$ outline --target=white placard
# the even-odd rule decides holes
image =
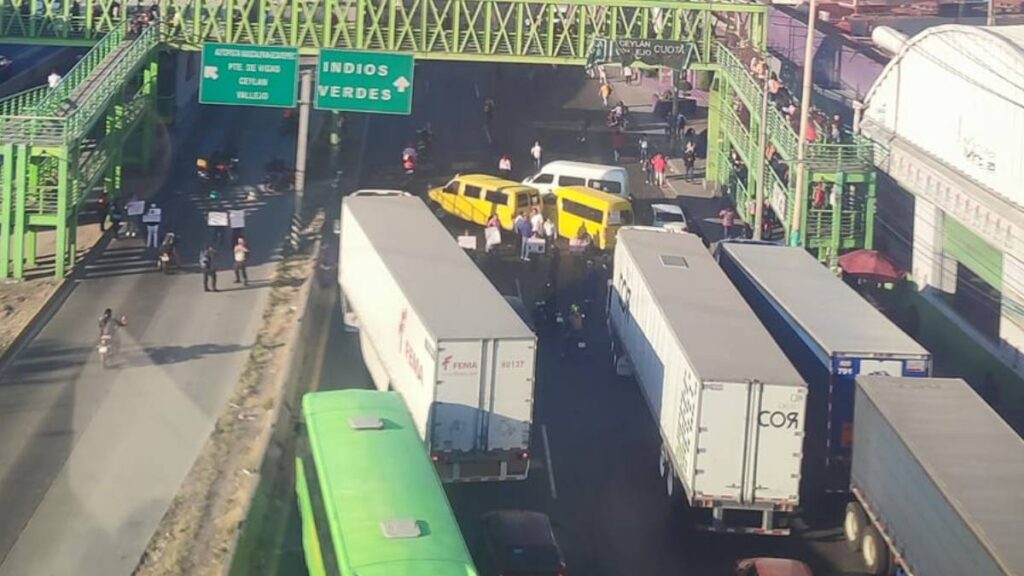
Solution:
[[[245,218],[246,214],[245,210],[230,210],[229,215],[230,227],[233,229],[238,229],[245,228]]]
[[[460,235],[457,240],[460,248],[471,250],[477,250],[477,237],[474,235]]]
[[[501,232],[499,228],[495,227],[488,227],[484,229],[485,241],[485,245],[488,249],[501,244]]]
[[[160,208],[153,207],[147,210],[143,215],[142,219],[144,223],[149,224],[159,224],[161,220],[161,216],[162,212]]]
[[[126,207],[128,216],[141,216],[145,211],[145,201],[132,201],[127,203]]]
[[[227,212],[208,212],[208,226],[213,227],[224,227],[228,226],[229,217]]]

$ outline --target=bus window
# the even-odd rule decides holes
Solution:
[[[633,224],[633,216],[631,210],[622,210],[620,211],[612,211],[609,216],[609,225],[629,225]]]
[[[457,180],[453,180],[444,187],[443,192],[449,194],[458,194],[459,188],[459,183]]]
[[[562,199],[562,209],[566,212],[584,219],[598,224],[602,224],[604,219],[601,211],[567,199]]]
[[[618,182],[607,180],[598,180],[590,180],[587,185],[592,188],[600,190],[609,193],[618,195],[622,195],[622,186],[620,182]]]
[[[568,186],[581,186],[585,184],[585,178],[561,175],[559,178],[559,186],[565,187]]]
[[[503,206],[507,205],[508,201],[508,197],[506,193],[498,191],[488,190],[485,193],[485,200],[490,203],[497,205]]]
[[[482,191],[480,187],[469,185],[468,184],[464,186],[464,190],[463,195],[466,197],[476,199],[480,199]]]

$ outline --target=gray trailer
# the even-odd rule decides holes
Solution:
[[[851,490],[857,500],[848,505],[843,529],[851,547],[860,551],[871,573],[879,576],[901,571],[909,576],[1024,576],[1024,441],[961,379],[860,376],[857,380]]]

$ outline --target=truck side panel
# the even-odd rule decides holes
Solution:
[[[851,484],[855,492],[878,518],[885,532],[895,543],[913,574],[928,576],[996,576],[1004,573],[968,527],[903,441],[868,398],[858,389],[856,396],[856,416],[853,434],[857,448],[853,453]],[[971,466],[972,462],[964,462],[963,466]]]
[[[742,502],[743,496],[745,461],[756,447],[746,442],[749,425],[748,386],[736,383],[705,382],[701,386],[699,417],[700,424],[695,462],[695,485],[699,487],[695,497],[712,497],[735,502]]]
[[[477,340],[463,341],[442,340],[437,353],[436,393],[431,428],[430,449],[436,451],[466,452],[481,449],[481,429],[486,419],[482,409],[484,391],[489,387],[489,369],[486,365],[490,342]]]
[[[493,372],[489,413],[486,429],[486,449],[491,450],[526,450],[529,445],[533,407],[536,342],[531,340],[509,339],[501,339],[493,342],[493,360],[490,365]]]

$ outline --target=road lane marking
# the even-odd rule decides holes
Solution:
[[[551,495],[554,500],[558,499],[557,489],[555,479],[546,425],[542,424],[541,427],[542,438],[545,451],[545,459],[550,491]]]

